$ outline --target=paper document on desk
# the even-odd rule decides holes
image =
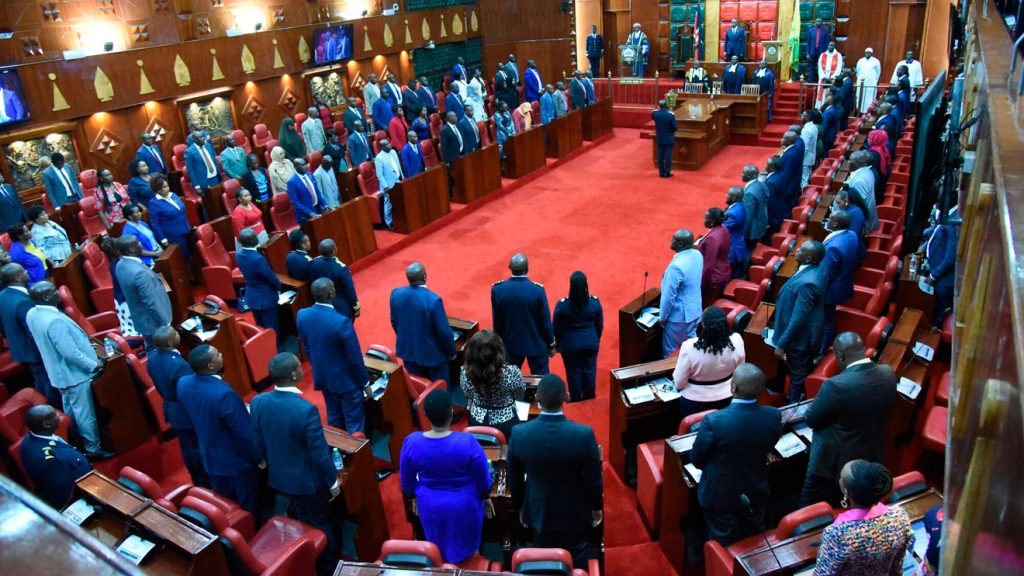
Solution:
[[[784,458],[788,458],[806,450],[806,446],[796,434],[790,432],[783,435],[773,448]]]
[[[217,333],[217,329],[211,330],[199,330],[194,333],[202,342],[207,342],[213,339]]]
[[[655,400],[655,395],[650,386],[646,384],[632,388],[625,389],[624,392],[628,401],[631,405],[635,405]]]
[[[920,290],[925,293],[930,295],[934,295],[934,286],[926,281],[927,276],[919,276],[917,284]]]
[[[296,296],[296,291],[289,290],[279,294],[278,305],[290,304]]]
[[[653,327],[658,322],[660,317],[659,315],[660,311],[658,307],[646,307],[642,309],[640,315],[635,322],[648,329]]]
[[[370,385],[371,397],[375,400],[382,398],[386,391],[388,383],[388,380],[386,374],[377,379]]]
[[[776,347],[774,338],[775,336],[775,332],[774,328],[766,327],[762,333],[763,339],[765,343],[773,348]]]
[[[695,482],[699,484],[702,474],[702,470],[698,468],[692,463],[687,463],[684,468]]]
[[[793,426],[794,433],[801,437],[808,443],[812,442],[813,438],[813,429],[805,422],[801,422]]]
[[[73,523],[80,526],[95,513],[95,509],[83,499],[79,498],[65,509],[62,513],[64,517]]]
[[[531,404],[529,402],[521,401],[516,400],[515,404],[517,415],[521,422],[526,422],[529,418],[529,413]]]
[[[650,383],[654,388],[656,396],[663,402],[669,402],[678,398],[682,395],[681,394],[671,379],[667,377],[663,377]]]
[[[913,347],[914,354],[920,357],[926,361],[931,361],[934,356],[934,349],[922,342],[916,342]]]
[[[136,535],[130,535],[115,549],[120,555],[136,565],[140,565],[148,553],[155,547],[154,543],[143,539]]]
[[[912,400],[916,400],[922,389],[922,387],[916,382],[905,377],[901,377],[897,386],[897,391]]]

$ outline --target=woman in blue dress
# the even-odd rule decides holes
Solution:
[[[429,432],[416,432],[405,438],[400,457],[400,474],[403,493],[413,499],[412,512],[419,516],[427,540],[437,546],[446,562],[457,564],[471,558],[479,549],[484,516],[493,517],[494,509],[489,497],[492,480],[486,455],[473,435],[451,430],[452,406],[449,394],[444,390],[434,390],[424,400],[424,411],[432,426]]]
[[[124,214],[126,222],[121,235],[128,235],[135,236],[139,241],[142,248],[142,253],[140,257],[143,263],[152,268],[154,259],[159,257],[163,251],[151,228],[142,218],[142,210],[139,204],[129,204],[124,210]]]
[[[129,164],[129,170],[132,176],[128,183],[128,193],[133,203],[140,204],[148,208],[150,201],[154,198],[155,194],[150,185],[150,172],[147,162],[136,159]]]
[[[192,229],[187,217],[186,208],[181,199],[171,191],[166,178],[161,174],[152,176],[151,185],[156,195],[149,205],[149,225],[161,247],[165,249],[171,244],[178,245],[184,259],[187,264],[190,258],[189,244],[187,238]]]

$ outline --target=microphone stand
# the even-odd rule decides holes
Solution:
[[[771,543],[768,539],[764,530],[760,530],[759,533],[776,563],[780,572],[783,572],[784,568],[775,551]],[[740,501],[750,515],[752,520],[754,518],[754,514],[750,500],[746,494],[740,494]]]

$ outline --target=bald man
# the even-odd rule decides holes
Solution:
[[[824,299],[828,283],[827,273],[820,265],[825,255],[823,243],[807,239],[796,249],[795,258],[799,265],[798,271],[784,284],[776,300],[774,334],[775,357],[786,362],[790,385],[789,402],[799,402],[804,396],[804,381],[812,368],[820,347],[824,321]]]
[[[555,344],[548,300],[543,285],[529,279],[527,275],[529,267],[527,257],[519,252],[510,259],[509,266],[512,277],[494,283],[491,288],[492,322],[494,329],[503,340],[509,357],[509,363],[521,368],[525,359],[529,361],[530,374],[548,374],[548,359],[555,354]]]
[[[795,124],[783,135],[781,143],[783,150],[780,156],[782,163],[781,171],[784,175],[785,181],[784,193],[786,204],[790,210],[796,205],[801,191],[801,180],[805,155],[805,143],[799,136],[801,127]]]
[[[454,335],[449,325],[443,301],[440,296],[426,287],[427,273],[424,266],[418,262],[413,262],[406,270],[407,286],[395,288],[390,295],[390,322],[396,334],[396,355],[401,358],[406,369],[413,374],[424,377],[432,381],[440,379],[450,383],[449,360],[455,357]]]
[[[703,272],[703,257],[699,250],[694,249],[694,236],[689,230],[681,229],[675,232],[669,245],[675,254],[664,272],[661,283],[660,309],[659,320],[663,329],[663,353],[666,358],[679,348],[683,341],[696,335],[696,329],[702,313],[701,283]]]
[[[56,434],[60,421],[60,414],[51,406],[45,404],[30,407],[25,415],[25,424],[29,431],[23,438],[19,452],[22,466],[31,482],[36,495],[55,509],[60,510],[68,504],[75,487],[75,480],[91,471],[92,467],[86,457],[62,438]]]

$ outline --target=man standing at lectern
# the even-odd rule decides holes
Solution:
[[[600,76],[600,63],[604,52],[602,35],[598,34],[596,25],[592,25],[591,29],[591,33],[586,40],[586,54],[590,64],[590,72],[596,76]]]
[[[667,357],[680,347],[683,341],[696,335],[696,329],[702,313],[701,282],[703,270],[703,257],[700,251],[693,248],[695,238],[690,230],[680,229],[674,233],[670,246],[675,253],[662,278],[661,289],[659,319],[663,329],[663,356]]]
[[[734,18],[731,22],[731,27],[727,29],[725,35],[724,56],[726,61],[732,61],[733,57],[740,61],[744,57],[744,53],[746,44],[746,31],[738,26],[738,20]]]
[[[634,77],[643,77],[649,52],[649,42],[646,34],[642,31],[640,23],[634,23],[632,27],[632,32],[627,38],[626,44],[632,47],[636,50],[636,55],[634,59],[631,63],[631,75]]]

